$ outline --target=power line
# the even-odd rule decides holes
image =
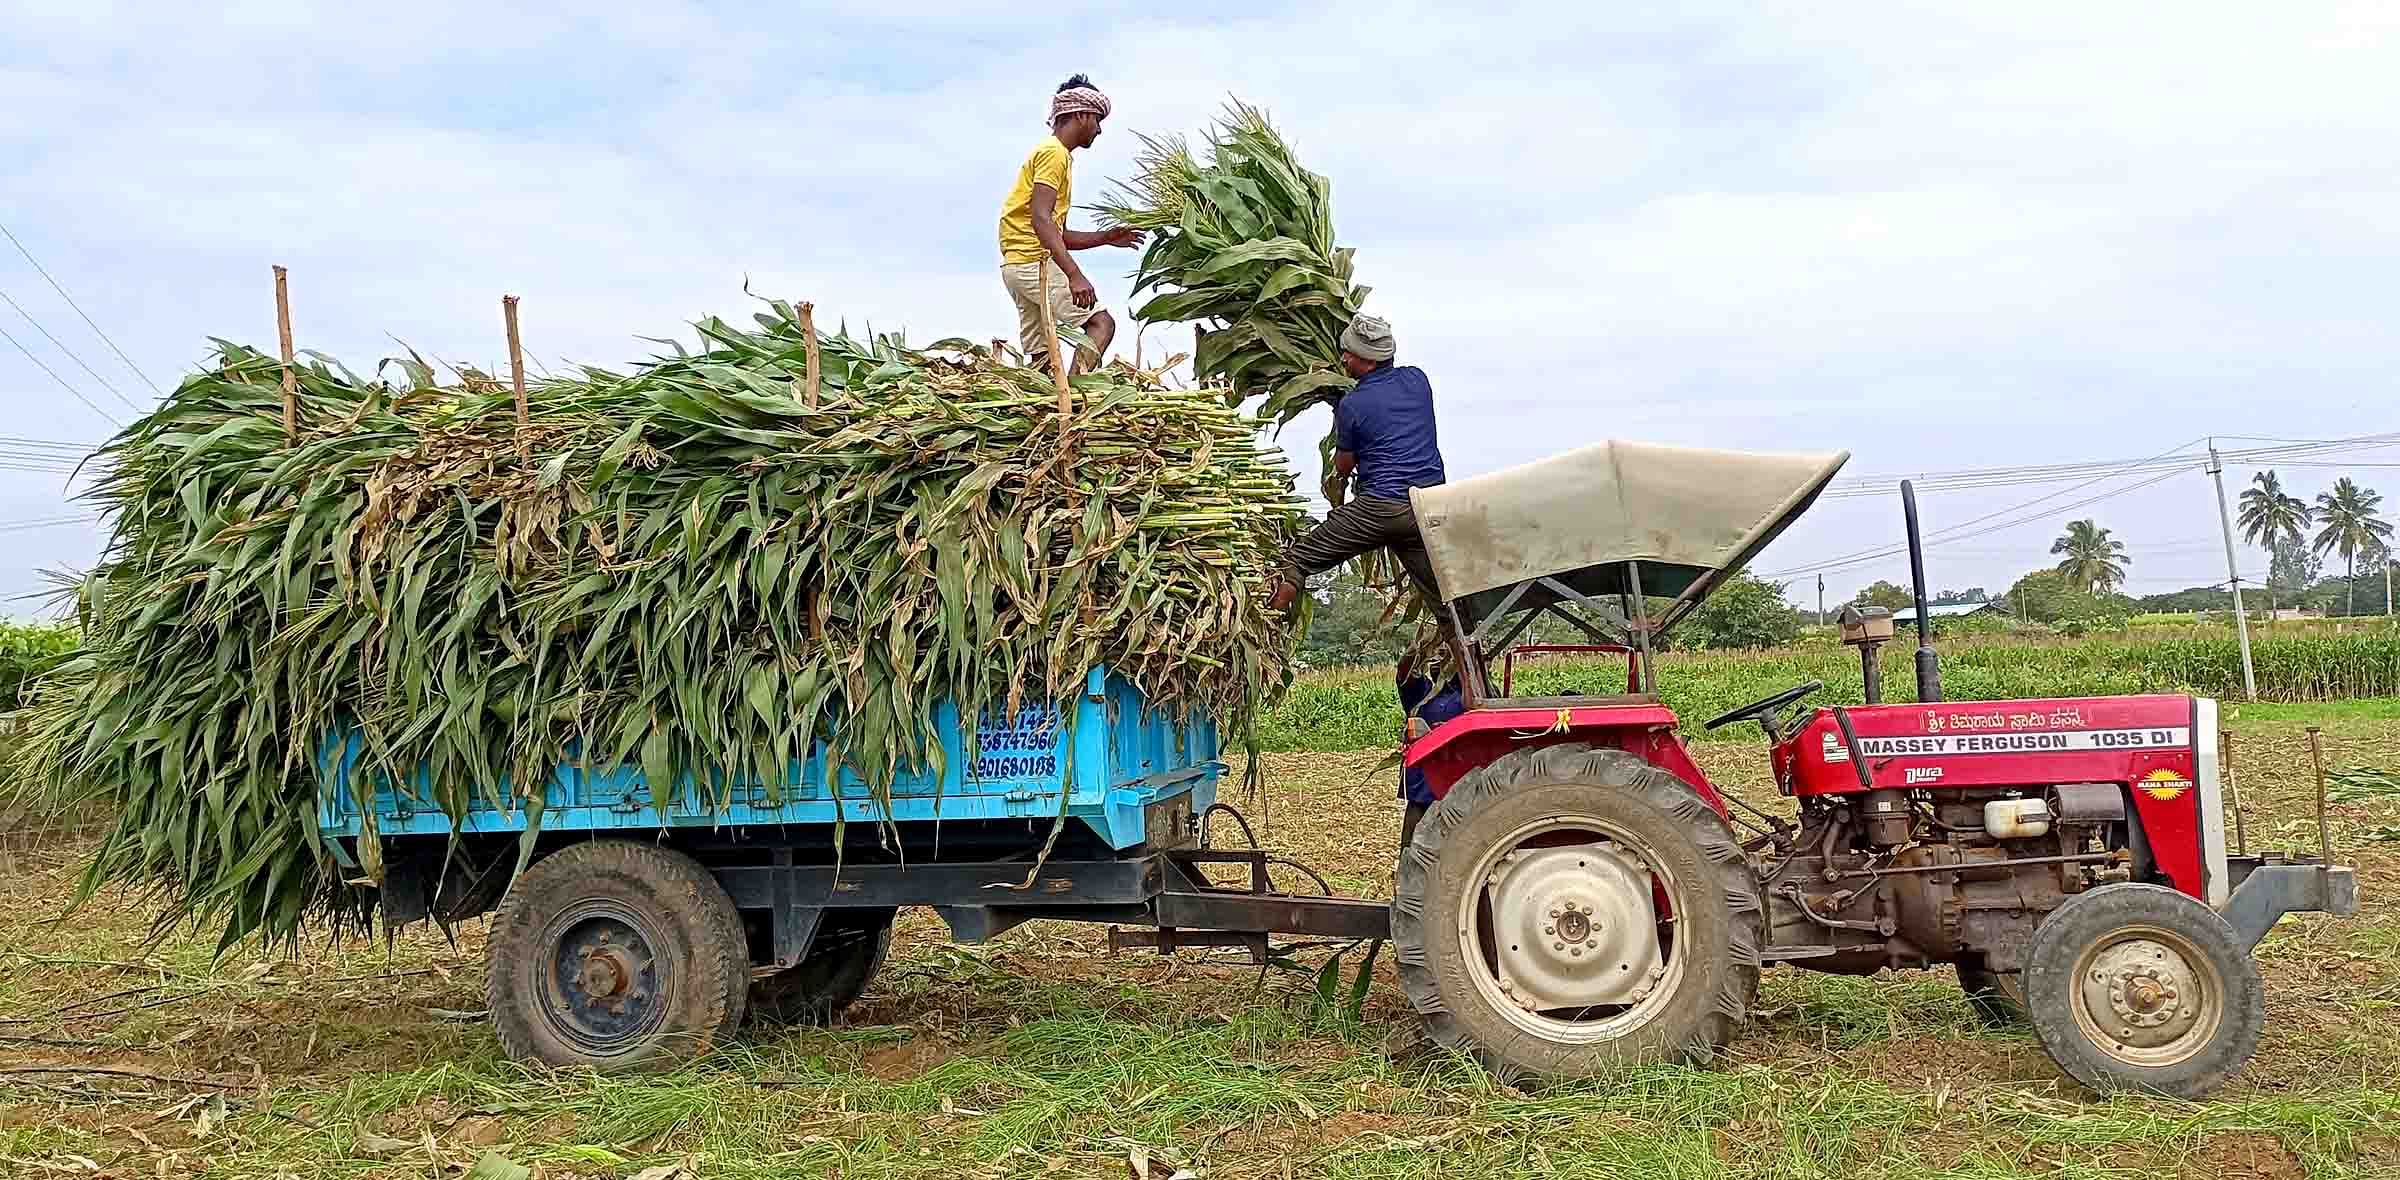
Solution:
[[[27,310],[4,291],[0,289],[0,300],[5,302],[63,353],[72,360],[112,395],[138,413],[142,408],[121,392],[53,334]]]
[[[2206,436],[2201,436],[2144,460],[2136,460],[2070,488],[1997,510],[1927,534],[1924,539],[1927,546],[1983,534],[1963,531],[1981,523],[2037,506],[2116,477],[2138,467],[2180,453],[2203,441]],[[1893,546],[1881,546],[1840,555],[1822,562],[1776,573],[1768,576],[1781,577],[1796,574],[1822,572],[1878,560],[1906,551],[1905,543]]]
[[[0,224],[0,236],[5,236],[45,280],[127,367],[157,394],[164,395],[150,379],[75,301],[4,224]]]
[[[1825,494],[1826,498],[1854,498],[1892,494],[1902,478],[1913,480],[1920,494],[2066,481],[2102,472],[2129,474],[2137,470],[2177,467],[2198,459],[2171,452],[2143,460],[2102,460],[1929,472],[1907,475],[1858,476],[1836,479]],[[2335,439],[2305,440],[2278,440],[2282,445],[2219,452],[2224,460],[2237,465],[2258,466],[2302,460],[2315,456],[2400,445],[2400,432]]]
[[[1919,490],[1951,491],[2050,482],[2092,475],[2075,486],[1974,518],[1927,535],[1923,543],[1929,549],[2020,526],[2055,512],[2068,511],[2148,487],[2193,467],[2200,456],[2184,454],[2207,436],[2144,459],[2106,462],[2083,462],[1926,473],[1922,476],[1873,476],[1838,482],[1825,498],[1853,498],[1889,494],[1903,477],[1918,481]],[[2357,467],[2383,465],[2307,461],[2296,457],[2400,445],[2400,432],[2337,439],[2271,440],[2284,445],[2220,453],[2224,459],[2250,464],[2273,463],[2300,466]],[[1851,552],[1767,575],[1780,578],[1841,571],[1887,559],[1906,552],[1905,543]],[[2020,513],[2109,480],[2146,472],[2157,472],[2149,479],[2029,516]],[[1980,530],[1971,527],[2004,516],[2013,518]]]
[[[2184,473],[2180,470],[2170,470],[2145,480],[2064,505],[1985,527],[1940,538],[1926,538],[1923,543],[1925,548],[1930,549],[1952,542],[2012,529],[2056,513],[2069,511],[2150,487]],[[1907,547],[1905,543],[1878,550],[1868,551],[1766,575],[1775,578],[1842,570],[1875,563],[1906,552]],[[1981,521],[2037,505],[2064,493],[2056,493],[2051,496],[1975,519]]]
[[[94,402],[60,376],[30,350],[4,329],[0,329],[0,338],[4,338],[51,378],[80,402],[115,425],[122,427],[124,423]]]
[[[101,518],[98,514],[82,514],[77,515],[6,522],[0,522],[0,533],[6,533],[80,523],[95,522]]]

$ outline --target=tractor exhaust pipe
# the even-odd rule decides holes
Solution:
[[[1920,702],[1938,702],[1943,700],[1937,656],[1932,643],[1932,631],[1916,498],[1912,481],[1902,480],[1900,486],[1903,502],[1919,639],[1915,654],[1917,698]]]

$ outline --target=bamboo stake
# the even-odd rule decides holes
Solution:
[[[517,423],[516,440],[521,462],[529,462],[529,411],[524,379],[522,350],[520,340],[518,314],[518,296],[505,294],[502,299],[507,342],[509,352]]]
[[[2320,865],[2333,866],[2330,848],[2330,838],[2327,817],[2327,788],[2321,743],[2321,727],[2309,726],[2306,731],[2316,790],[2316,817],[2320,850]]]
[[[286,266],[272,265],[282,366],[283,423],[287,441],[297,441],[298,413],[294,347],[290,316]]]
[[[2235,850],[2237,855],[2247,855],[2247,846],[2244,814],[2234,757],[2235,749],[2235,732],[2229,729],[2221,732],[2220,741],[2220,762],[2223,769],[2233,814]]]
[[[1064,421],[1072,411],[1067,365],[1063,353],[1063,343],[1058,336],[1048,300],[1050,288],[1048,274],[1050,265],[1046,262],[1038,268],[1040,319],[1045,338],[1048,342],[1052,368],[1058,389],[1059,409],[1063,431]]]
[[[805,340],[805,373],[804,404],[812,409],[818,405],[820,386],[820,344],[813,323],[813,302],[801,302],[796,305],[799,326]]]

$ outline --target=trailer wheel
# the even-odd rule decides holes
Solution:
[[[486,996],[497,1037],[512,1059],[614,1072],[663,1067],[700,1054],[726,1038],[742,1019],[750,965],[743,928],[731,898],[703,866],[680,852],[624,839],[577,844],[538,861],[515,881],[500,906],[489,943]]]
[[[1587,1076],[1625,1064],[1707,1059],[1725,1044],[1756,998],[1761,910],[1756,881],[1727,824],[1685,782],[1623,750],[1564,744],[1513,752],[1464,777],[1423,820],[1400,861],[1391,921],[1401,983],[1435,1041],[1471,1054],[1502,1079]]]
[[[2024,971],[2025,995],[2035,1032],[2047,1052],[2067,1074],[2097,1092],[2140,1091],[2192,1100],[2207,1094],[2248,1061],[2257,1047],[2264,1020],[2264,988],[2257,965],[2225,919],[2201,903],[2172,889],[2141,883],[2117,883],[2071,897],[2036,926]]]
[[[749,992],[752,1017],[781,1025],[826,1025],[860,997],[889,956],[895,910],[837,909],[826,912],[803,959],[797,965],[753,981]]]
[[[1978,1021],[1987,1027],[2002,1028],[2022,1026],[2028,1022],[2022,972],[1990,970],[1980,955],[1960,959],[1956,964],[1957,977],[1970,1009]]]

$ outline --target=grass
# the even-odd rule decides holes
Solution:
[[[2316,724],[2322,726],[2337,726],[2344,723],[2400,720],[2400,696],[2305,703],[2264,701],[2232,703],[2228,705],[2226,723],[2251,722]]]
[[[2039,639],[2001,635],[1939,639],[1944,694],[1955,701],[2180,691],[2234,702],[2243,695],[2237,642],[2228,630],[2190,627],[2182,632]],[[1688,737],[1740,739],[1756,732],[1747,725],[1707,734],[1700,721],[1810,679],[1826,685],[1812,700],[1822,704],[1857,704],[1864,700],[1861,666],[1853,650],[1828,641],[1761,651],[1674,652],[1658,656],[1657,678],[1663,700],[1683,718]],[[2343,630],[2307,628],[2263,634],[2253,644],[2261,696],[2268,702],[2303,704],[2400,697],[2400,627],[2370,620]],[[1304,672],[1283,700],[1259,720],[1260,748],[1278,751],[1334,751],[1393,745],[1400,719],[1390,668],[1357,667]],[[1566,656],[1521,664],[1514,689],[1519,695],[1623,693],[1626,681],[1623,658]],[[1905,640],[1886,645],[1881,666],[1887,700],[1914,699],[1913,646]]]
[[[1780,969],[1766,975],[1760,1012],[1720,1066],[1655,1069],[1533,1093],[1504,1089],[1462,1062],[1404,1046],[1413,1025],[1384,967],[1361,1023],[1318,1011],[1310,971],[1268,972],[1220,961],[1106,955],[1099,928],[1036,922],[983,946],[949,946],[930,915],[905,913],[892,964],[838,1028],[755,1031],[728,1051],[670,1075],[627,1079],[528,1070],[503,1060],[483,1023],[444,1015],[480,1008],[482,924],[463,927],[455,944],[428,930],[215,960],[202,937],[149,942],[143,901],[111,892],[71,920],[57,921],[80,847],[0,842],[0,1103],[0,1175],[42,1175],[89,1158],[107,1175],[378,1177],[450,1176],[490,1151],[549,1176],[624,1177],[689,1160],[697,1177],[1127,1176],[1130,1153],[1192,1167],[1207,1177],[1469,1178],[1573,1175],[1910,1180],[1927,1177],[2372,1177],[2400,1168],[2400,903],[2391,889],[2400,847],[2373,838],[2399,802],[2334,807],[2336,849],[2362,867],[2366,908],[2356,919],[2291,918],[2262,945],[2271,1016],[2261,1055],[2211,1102],[2096,1101],[2065,1083],[2026,1033],[1977,1026],[1945,970],[1852,979]],[[1246,807],[1268,841],[1327,871],[1342,889],[1375,896],[1387,889],[1397,808],[1378,752],[1272,755],[1268,786]],[[2239,758],[2256,841],[2307,842],[2292,822],[2311,812],[2299,723],[2323,724],[2332,765],[2400,761],[2400,719],[2329,709],[2298,718],[2245,718]],[[1700,747],[1711,777],[1759,798],[1764,762],[1756,743]],[[24,1074],[25,1068],[134,1070],[183,1082],[89,1073]]]

